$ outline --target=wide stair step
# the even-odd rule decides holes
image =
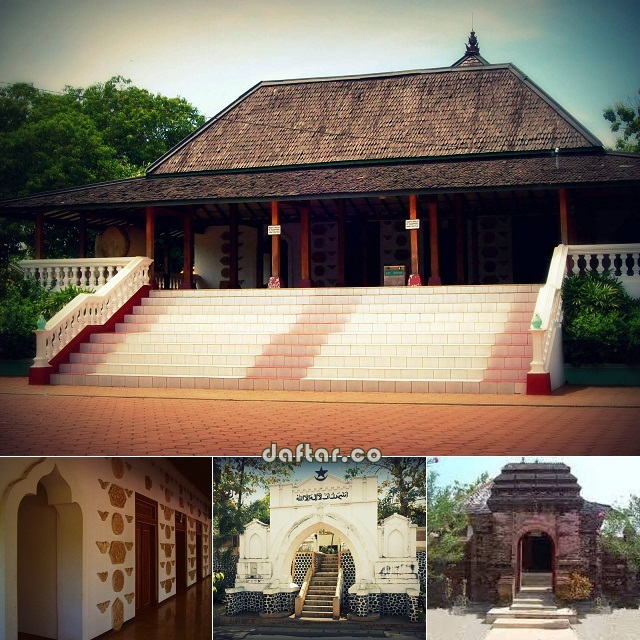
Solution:
[[[440,393],[524,393],[532,352],[529,329],[539,285],[481,286],[260,290],[225,290],[155,291],[118,324],[113,333],[93,334],[52,378],[54,384],[176,388],[274,390],[419,392]]]

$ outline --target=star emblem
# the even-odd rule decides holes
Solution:
[[[326,479],[326,475],[328,471],[323,469],[322,465],[320,469],[315,471],[316,475],[316,480],[321,481],[327,480]]]

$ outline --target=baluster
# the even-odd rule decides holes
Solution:
[[[640,276],[640,267],[638,263],[638,260],[640,256],[640,253],[636,252],[637,253],[631,253],[630,255],[632,259],[631,265],[627,271],[628,276]]]
[[[104,274],[105,268],[104,266],[99,266],[98,269],[98,277],[97,284],[98,288],[104,285],[105,283],[105,278]]]

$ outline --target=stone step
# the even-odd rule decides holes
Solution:
[[[306,611],[303,607],[302,613],[302,617],[313,618],[332,618],[332,612],[324,612]]]
[[[516,618],[503,618],[495,621],[492,625],[492,629],[567,629],[571,628],[570,621],[566,618],[551,619],[541,618],[530,618],[526,619]]]

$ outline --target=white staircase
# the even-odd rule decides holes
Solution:
[[[333,601],[335,594],[338,577],[338,555],[324,555],[320,568],[315,572],[311,578],[302,609],[301,617],[305,618],[332,618],[333,612]]]
[[[254,290],[212,290],[154,291],[111,333],[95,334],[52,377],[52,384],[149,387],[270,390],[524,393],[532,355],[529,329],[539,285],[483,285],[477,286]]]

